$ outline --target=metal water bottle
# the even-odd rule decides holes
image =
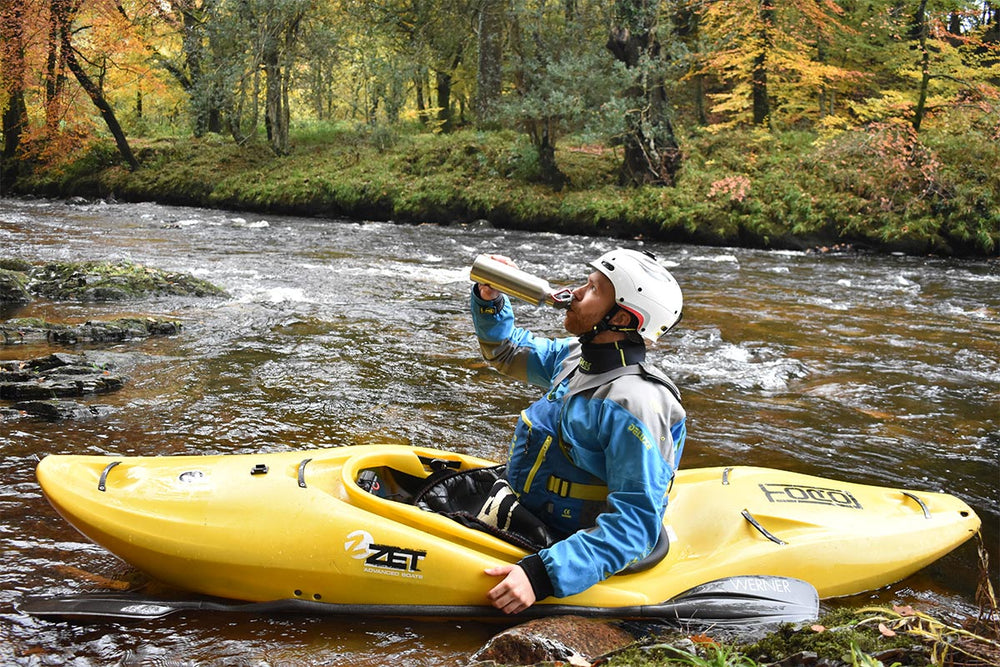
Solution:
[[[572,301],[572,292],[568,289],[554,290],[547,281],[483,254],[476,258],[470,270],[470,278],[475,282],[487,285],[510,296],[523,300],[535,305],[547,305],[557,308],[568,309]]]

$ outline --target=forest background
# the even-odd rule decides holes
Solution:
[[[93,196],[301,214],[448,223],[485,219],[498,226],[761,247],[807,247],[835,244],[919,253],[996,256],[1000,248],[1000,8],[988,0],[228,0],[0,0],[0,71],[3,145],[0,193]]]

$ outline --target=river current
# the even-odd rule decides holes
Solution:
[[[651,359],[681,386],[690,420],[683,467],[759,464],[849,481],[955,493],[978,512],[995,585],[1000,553],[1000,262],[876,255],[759,251],[497,230],[485,224],[436,226],[287,217],[155,205],[0,200],[0,256],[36,261],[127,260],[160,269],[189,272],[228,290],[228,298],[160,297],[115,304],[36,302],[2,317],[39,317],[62,324],[135,315],[180,319],[181,334],[113,345],[56,347],[41,344],[0,346],[0,359],[28,359],[59,351],[102,350],[129,379],[123,390],[82,400],[107,407],[108,414],[90,421],[14,421],[0,424],[0,665],[460,665],[498,629],[478,623],[299,618],[193,614],[138,624],[77,625],[39,621],[14,610],[21,597],[106,589],[133,574],[117,560],[76,533],[47,505],[34,479],[34,465],[45,453],[137,454],[243,453],[386,442],[437,446],[494,459],[502,458],[518,411],[537,393],[499,377],[481,361],[467,315],[469,265],[479,252],[502,253],[559,286],[584,280],[589,260],[620,244],[652,251],[669,266],[685,292],[685,320],[651,352]],[[974,616],[979,561],[974,540],[904,582],[865,595],[825,604],[910,603],[932,612]],[[516,303],[518,321],[541,334],[560,335],[561,315],[552,310]]]

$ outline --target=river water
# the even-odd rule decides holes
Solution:
[[[135,574],[70,529],[47,505],[34,481],[33,466],[45,453],[154,454],[241,453],[389,441],[442,447],[491,458],[502,458],[516,414],[536,393],[502,379],[481,362],[467,316],[468,267],[479,252],[501,252],[557,284],[574,285],[587,274],[586,262],[617,244],[608,239],[496,230],[485,225],[417,226],[262,215],[154,205],[0,200],[0,255],[31,260],[128,260],[166,270],[187,271],[227,289],[229,298],[153,298],[121,304],[37,302],[2,317],[36,316],[65,323],[135,314],[182,319],[182,334],[96,348],[111,357],[130,382],[118,393],[85,399],[111,411],[94,421],[0,423],[0,583],[0,664],[29,665],[383,665],[460,665],[498,629],[477,623],[392,621],[367,619],[259,618],[194,613],[136,625],[76,625],[38,621],[14,611],[20,597],[101,590]],[[686,294],[685,321],[654,349],[652,360],[680,384],[691,420],[683,466],[763,465],[860,482],[954,493],[980,513],[995,587],[1000,536],[1000,266],[998,262],[712,248],[633,241],[668,263]],[[922,572],[884,590],[831,604],[911,603],[929,611],[973,616],[979,561],[972,541]],[[517,304],[518,319],[541,334],[559,335],[558,312]],[[0,359],[27,359],[57,351],[44,344],[0,347]]]

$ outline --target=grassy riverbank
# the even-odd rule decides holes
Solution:
[[[113,143],[101,142],[55,165],[19,165],[20,178],[6,183],[5,192],[54,196],[101,197],[316,216],[445,223],[485,219],[500,227],[683,241],[701,244],[785,248],[848,244],[877,250],[995,257],[1000,249],[1000,152],[990,138],[974,131],[913,133],[908,127],[884,124],[821,136],[808,132],[770,133],[756,130],[696,131],[683,140],[684,164],[676,188],[622,188],[617,185],[618,150],[567,138],[561,141],[555,159],[570,181],[559,193],[536,181],[536,153],[523,136],[509,132],[462,131],[446,135],[383,130],[341,125],[299,130],[291,155],[276,157],[260,142],[238,147],[228,138],[212,135],[202,139],[136,139],[132,144],[143,166],[133,173],[120,164]]]

